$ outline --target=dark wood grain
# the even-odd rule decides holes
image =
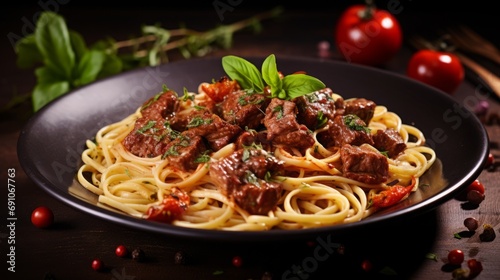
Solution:
[[[486,185],[486,198],[476,209],[463,208],[463,201],[452,199],[434,210],[407,221],[384,225],[379,228],[349,236],[330,236],[331,241],[345,244],[345,253],[332,252],[323,260],[314,259],[315,252],[321,249],[317,243],[309,244],[303,240],[285,243],[230,244],[188,240],[144,232],[107,222],[76,210],[49,195],[31,181],[20,167],[16,151],[19,133],[30,113],[29,103],[0,115],[0,176],[3,185],[0,189],[3,208],[0,218],[3,224],[7,224],[7,173],[7,169],[15,169],[16,190],[15,273],[7,271],[10,250],[8,229],[3,225],[0,231],[1,279],[263,279],[267,272],[275,279],[452,279],[451,268],[443,261],[451,249],[462,249],[467,259],[475,258],[482,262],[484,269],[476,279],[498,279],[500,272],[500,237],[491,242],[480,242],[481,228],[468,238],[454,239],[454,234],[465,230],[463,222],[466,217],[476,217],[481,224],[491,224],[499,236],[500,220],[500,168],[498,164],[494,170],[484,170],[478,178]],[[262,33],[239,32],[235,35],[233,46],[230,50],[216,50],[209,55],[220,56],[227,54],[244,55],[291,55],[309,57],[318,57],[317,44],[322,41],[332,42],[335,22],[344,5],[327,9],[325,5],[301,11],[299,6],[286,12],[282,19],[263,22]],[[221,22],[209,5],[200,10],[172,12],[165,7],[135,8],[115,6],[97,8],[69,3],[58,7],[60,13],[66,17],[70,27],[82,33],[85,38],[95,40],[109,36],[125,39],[132,34],[139,34],[140,24],[160,22],[167,26],[176,26],[180,21],[195,27],[209,27]],[[38,6],[16,7],[4,12],[6,21],[2,28],[2,63],[0,67],[0,100],[3,107],[14,92],[23,93],[30,91],[35,82],[32,70],[19,70],[15,64],[15,53],[5,35],[11,32],[22,34],[24,23],[42,9]],[[398,15],[407,36],[413,32],[420,32],[437,28],[438,24],[450,24],[461,19],[460,12],[445,19],[428,14],[420,9],[410,7]],[[55,223],[51,228],[43,230],[35,228],[30,221],[31,210],[40,205],[50,206],[55,215]],[[398,55],[384,67],[388,70],[403,74],[412,50],[405,46]],[[131,249],[140,248],[147,254],[143,262],[115,256],[114,249],[121,244]],[[498,123],[486,126],[491,142],[491,151],[500,163],[500,127]],[[269,7],[248,7],[243,4],[227,15],[226,21],[241,19],[264,10]],[[465,80],[453,97],[464,103],[476,94],[477,86]],[[90,264],[95,257],[104,260],[107,269],[102,272],[93,271]],[[182,265],[174,263],[174,255],[181,250],[189,257],[187,264]],[[376,268],[370,274],[361,270],[361,262],[371,258]],[[488,35],[494,33],[480,19],[476,23],[481,33]],[[500,112],[498,100],[486,96],[491,105],[490,112]],[[242,267],[234,267],[231,262],[233,256],[243,257]],[[427,253],[437,254],[437,261],[425,257]],[[331,59],[339,59],[338,53],[332,48]],[[183,59],[177,54],[172,54],[172,61]],[[469,17],[463,21],[469,25],[474,24]]]

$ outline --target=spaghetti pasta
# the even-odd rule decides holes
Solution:
[[[275,229],[289,230],[309,228],[357,222],[366,218],[384,207],[390,206],[406,198],[418,189],[420,178],[437,159],[434,150],[426,146],[424,134],[416,127],[403,123],[400,117],[383,106],[375,105],[373,114],[366,127],[370,136],[389,129],[396,131],[405,147],[398,155],[384,157],[387,164],[387,173],[382,182],[371,182],[347,175],[345,157],[340,146],[325,144],[324,135],[330,134],[334,122],[327,122],[322,126],[309,131],[313,143],[306,148],[276,144],[254,145],[254,149],[260,149],[265,158],[272,157],[282,168],[283,172],[267,174],[265,180],[277,185],[278,195],[272,209],[263,213],[249,211],[225,190],[221,190],[220,181],[211,166],[219,163],[239,150],[241,146],[234,139],[218,148],[199,152],[205,156],[204,161],[196,163],[195,168],[180,168],[171,161],[166,152],[152,156],[141,156],[130,151],[124,144],[125,139],[137,130],[137,122],[143,117],[144,105],[122,120],[100,128],[93,141],[86,141],[86,148],[81,155],[83,163],[77,174],[77,179],[84,188],[98,196],[99,202],[132,216],[143,219],[151,218],[152,210],[165,205],[165,201],[173,197],[175,202],[181,201],[181,212],[172,216],[168,222],[176,226],[203,229],[245,231],[259,231]],[[189,116],[198,108],[214,102],[200,84],[198,92],[184,92],[185,98],[177,112],[178,115]],[[368,153],[383,154],[373,143],[362,143],[357,147]],[[331,94],[331,100],[349,102],[337,94]],[[263,178],[253,181],[247,178],[244,183],[258,185]]]
[[[135,156],[123,147],[122,140],[134,129],[134,122],[142,115],[139,109],[132,114],[120,121],[101,128],[96,134],[95,141],[87,140],[87,148],[82,154],[83,164],[77,174],[78,181],[87,189],[99,196],[99,202],[120,210],[130,215],[143,218],[148,208],[161,202],[163,197],[174,187],[184,190],[189,194],[190,203],[182,218],[172,223],[178,226],[209,229],[241,230],[298,229],[355,222],[362,220],[373,213],[378,209],[369,207],[370,194],[390,189],[389,184],[368,184],[344,177],[341,171],[334,167],[340,160],[340,150],[327,149],[315,138],[315,143],[302,154],[296,151],[292,154],[283,147],[278,147],[272,152],[282,162],[287,170],[296,170],[296,176],[280,176],[274,179],[282,182],[284,193],[277,207],[267,215],[250,215],[233,203],[217,189],[209,175],[209,164],[228,155],[235,150],[235,144],[231,143],[210,156],[210,162],[200,164],[198,168],[192,172],[181,171],[171,167],[168,161],[160,156],[146,158]],[[393,128],[399,132],[407,146],[404,152],[395,159],[389,159],[390,182],[397,180],[400,184],[407,185],[413,176],[417,180],[413,192],[418,188],[418,179],[436,161],[436,155],[432,149],[423,145],[425,141],[423,134],[415,127],[402,123],[399,117],[382,106],[377,106],[369,128],[374,132],[380,129]],[[329,128],[324,127],[313,132],[315,136]],[[201,93],[196,100],[205,99],[205,95]]]

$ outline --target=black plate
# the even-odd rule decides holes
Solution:
[[[370,99],[396,113],[402,118],[403,123],[414,125],[426,135],[428,145],[435,149],[439,160],[422,180],[430,185],[411,195],[408,200],[356,223],[312,229],[291,231],[241,232],[190,229],[138,219],[97,205],[96,196],[87,191],[74,180],[76,172],[81,162],[80,158],[86,139],[92,139],[97,131],[103,126],[119,120],[130,114],[147,99],[160,91],[164,84],[180,93],[186,88],[191,91],[196,91],[200,83],[220,78],[223,74],[220,58],[210,58],[194,59],[166,64],[159,67],[139,69],[96,82],[65,95],[46,106],[30,119],[21,132],[18,144],[18,152],[20,163],[27,174],[38,185],[53,196],[74,207],[96,217],[138,229],[181,237],[226,241],[250,241],[304,238],[333,233],[346,233],[386,222],[421,214],[435,208],[455,196],[461,188],[471,183],[481,172],[488,154],[488,136],[479,120],[448,95],[404,76],[373,68],[345,63],[302,58],[277,57],[278,69],[285,74],[301,70],[320,79],[335,92],[346,98],[359,97]],[[247,58],[260,68],[263,58]]]

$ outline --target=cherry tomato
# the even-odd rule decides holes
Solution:
[[[171,194],[165,197],[159,205],[152,206],[147,210],[145,219],[164,223],[170,223],[176,219],[180,218],[187,208],[189,204],[189,196],[183,191],[179,189],[173,189]]]
[[[128,250],[124,245],[120,245],[118,246],[117,246],[115,250],[115,254],[119,257],[124,257],[128,256]]]
[[[213,83],[203,83],[200,88],[215,102],[221,102],[226,95],[236,90],[241,89],[237,81],[230,80],[228,77],[224,76],[219,80]]]
[[[452,265],[461,265],[461,264],[464,260],[465,256],[463,251],[458,249],[453,249],[455,250],[451,250],[448,255],[448,263]]]
[[[373,263],[369,260],[366,259],[362,261],[361,266],[364,271],[368,272],[372,270],[373,268]]]
[[[410,59],[407,68],[407,75],[412,78],[437,88],[449,94],[453,94],[464,79],[464,69],[460,60],[457,56],[449,52],[445,51],[429,49],[423,49],[414,53]]]
[[[478,261],[475,259],[470,259],[467,261],[467,265],[470,271],[470,279],[471,279],[476,276],[483,270],[482,263]]]
[[[242,265],[242,261],[243,263],[242,257],[238,256],[234,256],[232,259],[232,262],[233,266],[237,267],[241,267]]]
[[[335,29],[335,44],[338,50],[347,62],[351,62],[361,64],[373,66],[378,66],[382,65],[392,58],[401,48],[402,44],[402,31],[399,22],[392,14],[385,10],[377,9],[370,1],[366,1],[367,5],[354,5],[347,8],[341,15],[337,22]]]
[[[98,259],[94,259],[92,262],[91,266],[93,270],[98,271],[102,271],[104,267],[104,264],[102,260]]]
[[[495,159],[493,154],[491,153],[489,153],[487,161],[486,166],[487,167],[493,166],[495,163]]]
[[[35,208],[32,213],[31,216],[31,221],[36,227],[41,228],[46,228],[53,224],[54,218],[53,212],[48,207],[42,206],[38,206],[40,207]]]
[[[485,192],[485,188],[484,184],[483,184],[477,179],[476,179],[467,187],[466,192],[468,192],[474,190],[478,191],[479,193],[484,194]]]

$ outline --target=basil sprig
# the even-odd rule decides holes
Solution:
[[[118,58],[116,54],[99,47],[88,47],[82,36],[77,32],[69,30],[63,17],[53,12],[47,11],[40,14],[34,33],[28,35],[17,42],[15,51],[18,55],[17,63],[20,68],[36,67],[35,73],[37,81],[32,93],[32,100],[34,112],[38,110],[52,100],[75,88],[91,83],[97,79],[122,72],[122,63]]]
[[[324,83],[318,79],[306,74],[296,73],[287,75],[281,78],[278,69],[275,55],[271,54],[263,62],[260,73],[254,64],[240,57],[232,55],[223,57],[222,62],[223,69],[230,78],[237,81],[243,89],[251,89],[257,92],[263,92],[266,86],[270,87],[271,97],[289,100],[299,97],[326,87]]]

